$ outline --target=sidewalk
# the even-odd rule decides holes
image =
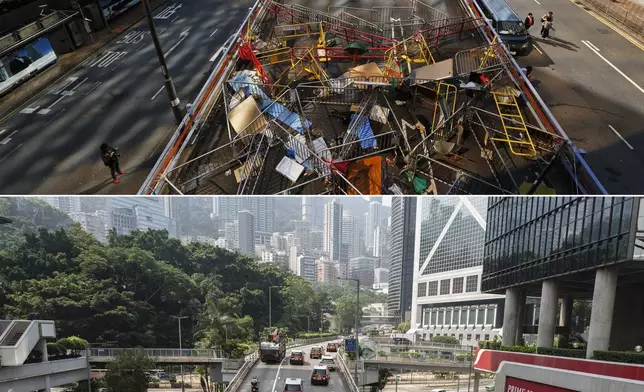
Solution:
[[[0,104],[0,121],[7,116],[27,103],[47,87],[70,72],[77,66],[107,45],[119,35],[142,20],[145,16],[143,4],[139,3],[133,8],[109,22],[110,27],[93,33],[94,44],[88,44],[70,53],[60,56],[56,64],[35,76],[12,91],[2,97]],[[153,11],[166,4],[167,0],[150,0],[150,6]]]
[[[625,27],[628,32],[636,34],[634,38],[644,42],[644,0],[578,0],[577,2],[581,4],[587,5],[589,9],[595,11],[600,15],[606,17],[615,22],[621,27]]]

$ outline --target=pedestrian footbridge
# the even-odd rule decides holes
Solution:
[[[226,362],[223,351],[216,349],[189,349],[167,348],[163,349],[151,348],[130,348],[126,349],[120,348],[90,348],[90,363],[107,363],[113,361],[122,351],[137,351],[142,352],[148,357],[158,364],[173,364],[196,365],[206,365]]]

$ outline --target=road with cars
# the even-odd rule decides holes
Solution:
[[[162,74],[146,19],[123,33],[106,47],[83,63],[60,82],[53,85],[15,113],[0,121],[0,188],[3,194],[53,194],[136,193],[176,126],[167,93],[164,88]],[[214,56],[241,23],[254,0],[171,0],[154,12],[154,20],[167,61],[169,71],[183,106],[195,98],[216,63]],[[109,171],[102,163],[99,148],[103,141],[121,149],[121,168],[128,172],[119,185],[112,184]]]
[[[630,37],[625,30],[601,15],[585,8],[578,0],[506,0],[523,20],[530,11],[535,16],[535,26],[530,29],[535,47],[531,55],[516,59],[522,66],[533,65],[534,77],[541,82],[536,89],[565,131],[579,149],[583,150],[585,158],[599,179],[610,194],[644,194],[644,143],[644,44]],[[543,40],[539,34],[539,19],[549,11],[554,11],[554,31],[549,39]]]
[[[267,364],[258,362],[249,373],[240,387],[239,392],[251,392],[250,380],[256,376],[260,383],[259,388],[259,392],[283,392],[286,378],[302,378],[305,392],[344,392],[349,390],[347,385],[341,373],[337,370],[330,375],[329,386],[311,385],[311,377],[314,367],[321,361],[317,359],[311,360],[309,354],[312,347],[320,345],[326,349],[326,343],[318,344],[299,347],[287,350],[287,357],[279,364],[275,363]],[[292,350],[300,350],[304,351],[304,365],[290,365],[288,360]],[[329,353],[327,354],[335,357],[335,353]]]

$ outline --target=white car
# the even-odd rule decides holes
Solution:
[[[335,371],[336,368],[335,365],[334,357],[329,355],[323,355],[320,362],[320,365],[327,366],[327,368],[331,371]]]
[[[285,382],[284,392],[303,392],[303,382],[301,378],[287,378]]]

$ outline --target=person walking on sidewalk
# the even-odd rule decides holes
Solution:
[[[111,147],[107,143],[103,143],[100,147],[103,162],[106,166],[110,168],[111,173],[114,183],[118,184],[119,182],[118,176],[127,173],[120,169],[119,156],[118,149]]]
[[[541,31],[541,35],[544,39],[549,37],[549,32],[553,27],[554,20],[553,13],[554,12],[550,11],[541,18],[542,26]]]
[[[527,17],[525,19],[524,24],[527,32],[534,24],[534,18],[532,13],[529,13]]]

